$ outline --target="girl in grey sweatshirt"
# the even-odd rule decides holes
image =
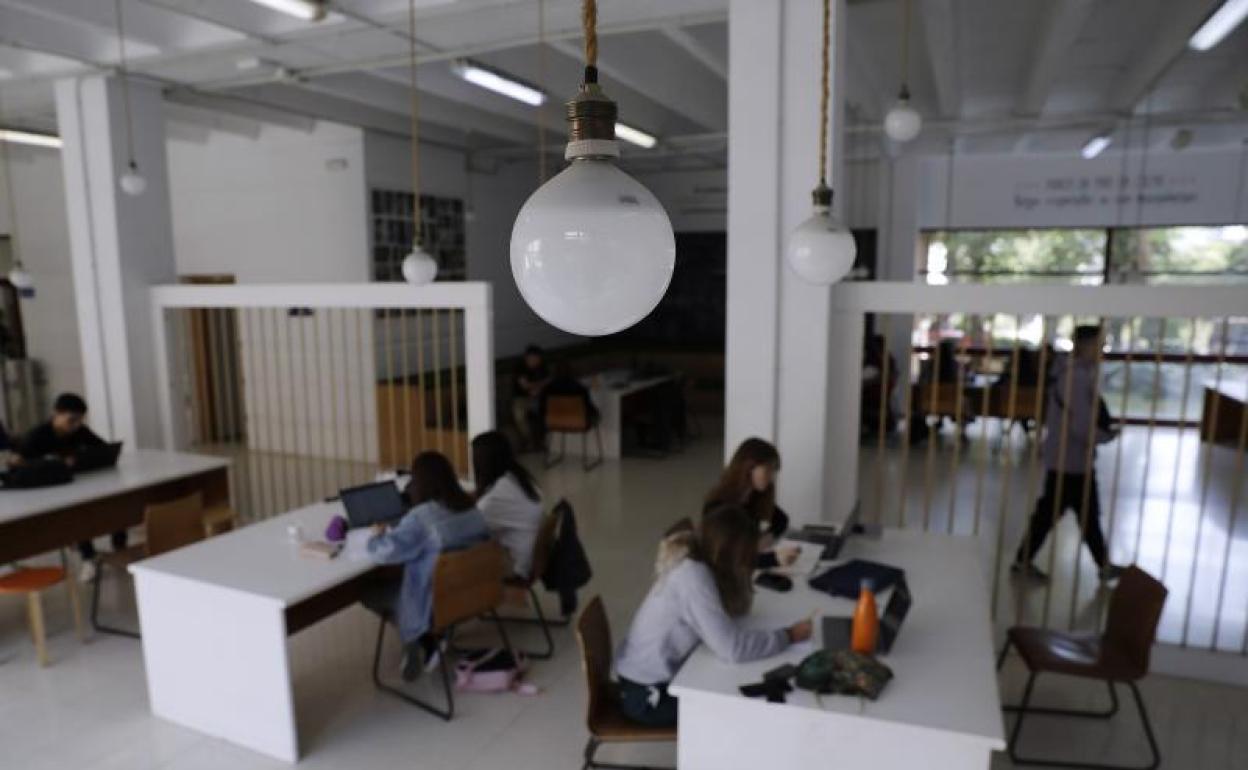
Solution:
[[[810,621],[775,630],[753,630],[742,627],[735,618],[749,611],[754,558],[757,551],[758,530],[753,518],[740,507],[724,507],[703,516],[701,532],[683,531],[666,537],[660,545],[655,582],[637,613],[616,657],[621,711],[635,722],[651,725],[673,725],[676,720],[676,700],[667,693],[667,686],[683,662],[701,641],[718,657],[729,662],[743,662],[777,655],[793,643],[810,637]]]

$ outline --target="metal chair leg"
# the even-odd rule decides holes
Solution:
[[[603,442],[601,434],[601,429],[599,425],[594,425],[593,430],[595,434],[599,452],[597,459],[591,462],[589,459],[588,450],[586,446],[587,442],[588,432],[582,434],[583,453],[583,469],[586,471],[592,470],[602,464],[605,458],[605,454]]]
[[[1155,770],[1160,764],[1160,754],[1147,712],[1137,686],[1134,682],[1127,682],[1132,691],[1150,748],[1151,760],[1147,765],[1137,766],[1102,763],[1066,761],[1019,756],[1017,748],[1023,720],[1028,713],[1091,718],[1108,718],[1117,712],[1118,700],[1113,681],[1107,681],[1112,701],[1112,708],[1107,712],[1096,712],[1035,708],[1030,706],[1030,700],[1037,673],[1031,672],[1025,689],[1022,703],[1016,708],[1006,706],[1006,711],[1017,711],[1018,717],[1007,746],[1008,755],[1015,765],[1025,765],[1067,768],[1083,768],[1089,770]]]
[[[440,664],[442,683],[447,703],[445,710],[413,696],[396,686],[387,683],[381,678],[380,665],[387,620],[384,616],[381,620],[375,650],[372,673],[374,684],[380,689],[446,721],[450,721],[454,715],[454,699],[450,676],[448,660],[449,654],[442,654]]]
[[[552,434],[547,432],[547,451],[544,463],[546,468],[551,468],[557,466],[564,460],[566,453],[566,433],[559,432],[560,444],[560,452],[556,455],[552,453],[554,439]]]
[[[96,569],[92,583],[92,603],[90,615],[91,625],[95,631],[120,636],[136,639],[142,638],[139,633],[126,629],[106,625],[99,620],[99,604],[103,572],[105,565],[103,561],[96,559]],[[73,575],[67,577],[73,580]]]

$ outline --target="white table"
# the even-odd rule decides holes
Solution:
[[[315,504],[133,565],[150,702],[154,715],[288,762],[297,762],[300,753],[286,637],[357,601],[362,587],[376,568],[370,561],[353,561],[344,556],[329,560],[301,556],[286,529],[297,523],[308,538],[319,538],[332,515],[344,513],[340,502]]]
[[[785,662],[796,663],[813,649],[809,644],[772,659],[737,665],[722,662],[700,646],[681,668],[669,691],[679,699],[678,763],[681,770],[755,770],[762,767],[808,768],[841,767],[969,770],[989,767],[991,751],[1005,749],[1005,744],[984,576],[972,540],[945,536],[888,530],[881,540],[850,539],[842,558],[862,557],[905,568],[914,603],[891,653],[881,658],[896,674],[876,701],[832,694],[817,700],[812,693],[796,689],[783,705],[744,697],[738,692],[739,685],[760,681],[763,673]],[[817,609],[823,615],[852,615],[853,602],[813,591],[799,578],[791,592],[780,594],[759,588],[748,624],[771,628],[792,624]],[[877,599],[883,610],[887,593]],[[816,640],[822,630],[816,619]]]
[[[624,398],[673,380],[673,375],[660,375],[635,379],[627,379],[627,372],[612,371],[582,378],[582,382],[589,388],[591,400],[600,412],[599,428],[602,434],[603,458],[608,459],[619,459],[622,455]],[[596,440],[591,432],[586,438],[584,449],[580,438],[575,436],[553,439],[566,443],[566,450],[569,455],[580,456],[586,451],[592,458],[597,456]]]
[[[144,506],[200,491],[208,504],[228,503],[228,460],[218,457],[153,450],[124,451],[115,467],[82,473],[67,484],[36,489],[0,490],[0,564],[56,549],[83,540],[141,524]]]

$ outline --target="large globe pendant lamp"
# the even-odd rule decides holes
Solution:
[[[823,1],[822,75],[821,86],[818,184],[812,193],[813,213],[790,234],[786,246],[786,259],[791,269],[806,282],[819,285],[830,285],[844,278],[851,271],[856,255],[856,245],[851,234],[832,213],[833,193],[826,180],[828,136],[829,68],[829,24],[830,10],[828,0]]]
[[[583,0],[586,64],[583,82],[576,97],[566,105],[570,136],[564,153],[569,166],[537,189],[520,210],[511,233],[510,256],[513,276],[524,300],[543,320],[565,331],[586,336],[609,335],[634,325],[651,312],[665,294],[674,270],[675,240],[669,217],[654,195],[615,164],[620,152],[615,137],[616,107],[598,84],[595,0]]]

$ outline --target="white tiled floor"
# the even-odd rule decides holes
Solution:
[[[372,768],[411,767],[432,770],[541,770],[578,767],[585,738],[583,681],[574,642],[569,629],[556,630],[556,659],[535,664],[530,678],[544,689],[540,696],[462,696],[456,720],[446,724],[373,689],[368,673],[376,622],[363,611],[351,608],[292,639],[305,758],[300,765],[315,768]],[[148,715],[140,646],[132,640],[101,635],[81,646],[74,635],[59,591],[48,602],[53,667],[39,670],[26,637],[23,604],[0,601],[0,769],[105,768],[109,770],[255,768],[279,768],[285,765],[156,719]],[[585,474],[572,462],[544,474],[543,487],[551,498],[566,495],[574,504],[597,575],[588,592],[604,595],[617,638],[647,587],[657,534],[676,519],[698,510],[701,497],[717,470],[722,452],[717,442],[708,439],[664,460],[628,459]],[[1153,676],[1143,684],[1168,768],[1248,768],[1248,690]],[[1138,758],[1139,726],[1125,699],[1123,715],[1112,724],[1084,724],[1038,719],[1024,732],[1024,749],[1078,752],[1090,758],[1129,761]],[[1104,695],[1103,691],[1055,679],[1040,688],[1040,697],[1076,702]],[[671,764],[675,758],[670,746],[605,753],[602,757]],[[1006,697],[1017,697],[1021,679],[1018,664],[1010,663],[1004,680]],[[125,590],[109,593],[109,609],[128,611]],[[516,629],[521,642],[536,643],[533,629]],[[1004,757],[996,757],[993,768],[1010,767]],[[477,631],[487,640],[489,628]]]

